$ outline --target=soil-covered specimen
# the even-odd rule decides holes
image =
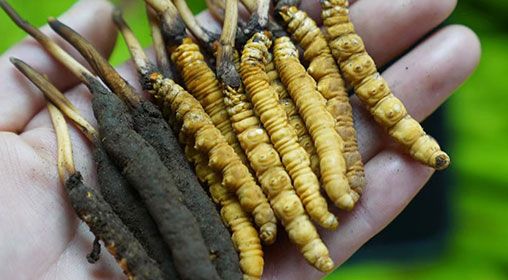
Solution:
[[[161,234],[171,250],[176,268],[181,278],[186,279],[220,279],[210,261],[210,256],[195,218],[183,203],[183,197],[176,187],[169,170],[165,167],[155,149],[151,146],[138,134],[132,128],[132,121],[127,108],[120,99],[96,81],[91,81],[94,95],[93,103],[94,113],[98,121],[103,144],[112,158],[122,169],[125,176],[138,191],[146,206],[157,223]]]
[[[60,179],[65,186],[69,200],[78,217],[82,220],[89,226],[90,230],[96,237],[93,246],[93,250],[88,257],[89,261],[93,262],[97,260],[100,248],[98,244],[98,239],[103,241],[108,251],[114,256],[124,273],[131,279],[163,279],[162,273],[159,268],[156,262],[149,257],[142,246],[122,222],[101,195],[94,189],[85,185],[82,180],[81,174],[75,170],[72,153],[72,147],[64,117],[57,108],[49,104],[48,109],[57,134],[58,150],[58,162]]]
[[[410,116],[402,102],[393,95],[386,81],[378,72],[374,61],[366,51],[365,46],[349,18],[348,0],[324,0],[321,1],[323,21],[329,45],[346,81],[354,87],[355,93],[374,118],[380,125],[388,130],[389,135],[404,147],[414,159],[438,170],[448,168],[450,161],[449,156],[441,150],[437,141],[426,133],[418,122]]]
[[[201,187],[185,158],[176,138],[166,122],[163,118],[161,112],[149,101],[141,100],[130,85],[120,77],[108,62],[87,42],[80,36],[68,27],[53,19],[50,24],[56,31],[77,48],[107,84],[120,96],[127,100],[133,116],[134,127],[150,145],[154,147],[165,166],[171,170],[170,175],[183,196],[183,201],[199,222],[199,227],[209,249],[209,254],[215,265],[226,267],[238,261],[235,257],[233,245],[229,239],[229,235],[212,202]]]
[[[33,83],[43,92],[47,99],[57,106],[67,117],[73,121],[94,146],[93,156],[97,166],[97,177],[99,189],[104,198],[127,227],[143,246],[151,258],[158,262],[163,272],[164,279],[173,279],[178,277],[174,267],[171,254],[167,246],[161,246],[164,241],[160,235],[156,225],[148,211],[144,206],[138,194],[135,189],[131,187],[111,160],[103,148],[96,130],[82,117],[77,109],[72,105],[69,100],[41,75],[29,66],[21,61],[13,59],[13,64]],[[76,70],[81,66],[77,62],[65,61],[74,65]],[[87,71],[84,67],[81,71]]]

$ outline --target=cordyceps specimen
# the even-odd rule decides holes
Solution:
[[[330,258],[328,250],[320,238],[316,229],[305,212],[303,205],[293,188],[290,177],[282,164],[278,153],[273,146],[267,133],[261,125],[258,117],[254,112],[251,103],[245,93],[233,60],[236,25],[238,14],[238,0],[226,0],[226,9],[224,26],[220,40],[220,46],[217,55],[217,69],[227,69],[221,77],[226,95],[225,102],[228,106],[228,111],[241,144],[247,155],[252,167],[278,218],[288,233],[289,238],[299,249],[308,261],[322,271],[330,271],[333,267],[333,262]]]
[[[238,265],[238,258],[231,246],[226,247],[220,243],[225,241],[218,239],[220,240],[209,240],[210,243],[216,243],[215,245],[211,244],[211,248],[216,249],[216,253],[218,256],[219,260],[215,262],[219,274],[222,278],[229,279],[234,279],[241,278],[241,274]],[[134,35],[121,15],[120,11],[116,11],[113,17],[116,24],[129,46],[131,45],[133,41],[138,44]],[[150,23],[152,27],[152,32],[155,40],[159,45],[162,44],[160,30],[154,26],[158,25],[156,21],[149,13],[150,19]],[[165,55],[165,52],[160,50],[162,48],[159,48],[157,56],[161,59],[163,64],[168,64]],[[163,66],[168,68],[165,71],[170,72],[168,65]],[[226,245],[230,245],[232,242],[228,240]],[[138,49],[142,51],[141,47],[138,45]],[[191,147],[186,146],[186,151]],[[196,208],[201,206],[196,204]],[[205,179],[201,178],[199,179],[203,181]],[[206,211],[205,207],[202,211]],[[207,161],[203,160],[206,164]],[[136,49],[132,50],[136,52]],[[172,124],[176,126],[176,123]],[[175,131],[179,131],[176,128]],[[187,142],[182,144],[188,144]]]
[[[113,94],[97,84],[93,101],[94,112],[101,127],[102,140],[109,153],[122,169],[129,182],[137,189],[150,212],[156,221],[164,239],[171,249],[177,271],[182,279],[219,279],[217,273],[210,262],[210,256],[195,218],[183,204],[183,197],[175,186],[168,169],[164,166],[157,153],[143,138],[132,129],[131,125],[132,121],[124,104]]]
[[[269,78],[270,84],[278,94],[279,103],[284,109],[289,123],[295,130],[298,137],[298,142],[305,150],[309,155],[311,170],[320,178],[319,163],[319,159],[314,144],[302,118],[299,114],[295,104],[288,94],[286,89],[280,80],[279,75],[273,60],[273,55],[269,52],[265,70]]]
[[[302,116],[314,142],[319,157],[321,178],[325,190],[328,196],[334,203],[338,207],[344,209],[351,210],[359,197],[357,193],[350,189],[348,181],[345,175],[346,169],[346,163],[342,152],[344,144],[342,139],[335,129],[335,120],[325,107],[324,100],[317,90],[315,82],[306,72],[304,67],[300,63],[298,57],[298,53],[295,46],[287,36],[281,36],[275,40],[274,49],[275,62],[282,81],[286,86],[299,111],[300,115]]]
[[[312,171],[310,167],[310,161],[306,152],[298,143],[298,138],[294,129],[289,125],[284,109],[279,105],[277,95],[269,83],[265,70],[264,62],[267,56],[271,41],[265,32],[256,32],[246,44],[242,53],[241,66],[240,74],[244,85],[254,106],[255,111],[259,115],[260,119],[270,136],[271,141],[281,156],[282,162],[286,168],[292,179],[294,187],[305,207],[310,217],[324,227],[330,229],[335,229],[338,224],[337,220],[333,214],[328,211],[328,206],[326,201],[320,193],[319,182],[316,176]]]
[[[263,253],[260,240],[258,234],[251,221],[247,213],[242,209],[240,204],[234,193],[231,193],[222,183],[222,175],[208,166],[208,157],[195,149],[193,139],[185,136],[179,140],[185,145],[185,153],[188,160],[194,164],[197,177],[205,184],[209,187],[209,191],[212,198],[220,207],[220,211],[223,221],[230,229],[232,234],[231,238],[239,254],[240,260],[240,268],[244,274],[244,278],[256,279],[261,277],[264,265]],[[150,26],[152,31],[153,43],[159,68],[164,72],[169,72],[168,58],[165,51],[165,47],[159,25],[152,13],[149,13]],[[123,29],[124,36],[130,38],[131,34],[129,29]]]
[[[65,121],[64,117],[57,108],[48,103],[48,109],[57,135],[58,155],[58,168],[61,181],[64,185],[71,204],[79,218],[85,222],[96,237],[94,244],[94,251],[89,255],[89,259],[95,257],[98,252],[98,239],[102,240],[109,252],[113,255],[124,272],[131,279],[163,279],[162,274],[155,261],[149,258],[142,246],[113,211],[109,205],[99,193],[94,189],[85,185],[82,181],[81,174],[75,170],[72,152],[72,146]]]
[[[310,18],[305,12],[301,11],[295,6],[283,6],[279,12],[289,31],[292,35],[292,39],[296,41],[304,50],[303,57],[309,64],[307,71],[309,75],[313,77],[317,84],[317,89],[326,100],[326,108],[335,119],[337,123],[335,127],[344,142],[344,155],[346,162],[347,169],[346,174],[350,187],[358,193],[361,193],[365,183],[365,177],[363,165],[358,148],[355,130],[353,120],[352,109],[346,89],[338,67],[331,53],[324,35],[313,19]]]
[[[448,155],[440,149],[439,144],[430,136],[426,134],[420,124],[408,114],[405,107],[399,99],[393,95],[384,78],[378,73],[375,63],[366,51],[363,41],[356,33],[353,25],[349,18],[348,0],[321,0],[323,22],[327,33],[329,45],[346,81],[352,84],[358,97],[367,108],[379,124],[387,129],[390,136],[405,147],[413,158],[425,164],[438,170],[446,169],[450,162]]]
[[[236,193],[244,210],[253,215],[257,225],[260,227],[260,236],[265,242],[272,243],[274,239],[276,224],[275,218],[272,211],[261,190],[256,184],[248,169],[240,160],[211,121],[209,117],[200,106],[198,102],[182,88],[171,80],[165,79],[159,74],[155,72],[150,75],[153,94],[158,99],[164,102],[164,106],[173,110],[183,122],[182,130],[185,134],[194,136],[195,140],[196,149],[209,155],[209,166],[223,173],[223,183]]]
[[[207,157],[189,145],[185,147],[188,160],[194,164],[198,178],[209,187],[209,191],[212,198],[221,208],[221,215],[224,222],[230,229],[232,233],[232,241],[239,254],[240,262],[240,266],[245,278],[252,279],[259,279],[262,275],[264,264],[263,253],[260,239],[257,232],[248,215],[242,208],[236,196],[223,186],[221,174],[209,167]]]
[[[227,266],[238,261],[225,226],[220,222],[220,218],[213,204],[199,184],[194,174],[187,163],[183,154],[179,148],[177,140],[173,135],[168,125],[164,120],[159,110],[151,103],[147,101],[137,101],[127,97],[134,113],[133,121],[136,127],[156,150],[165,166],[174,171],[169,174],[179,190],[183,193],[183,202],[199,221],[198,225],[206,243],[209,248],[210,258],[217,267],[225,267],[227,272],[234,273],[231,269],[227,270]],[[98,53],[90,44],[69,28],[55,21],[49,24],[61,35],[73,44],[85,57],[99,74],[119,95],[128,97],[136,95],[133,90]],[[135,119],[141,117],[141,121]],[[143,120],[143,116],[148,119]]]
[[[148,60],[139,44],[133,36],[126,36],[127,42],[143,80],[143,84],[161,105],[164,111],[182,123],[182,133],[194,140],[195,148],[209,157],[209,166],[223,174],[223,183],[228,189],[236,194],[244,210],[252,215],[260,230],[261,239],[268,244],[274,243],[276,235],[276,221],[273,211],[270,207],[266,198],[247,167],[242,162],[240,158],[229,144],[221,133],[214,125],[209,115],[207,115],[200,103],[190,94],[172,80],[163,77]]]
[[[171,38],[183,38],[180,40],[173,41],[166,38],[166,43],[170,50],[172,59],[179,71],[184,81],[186,89],[200,102],[205,111],[210,117],[214,125],[218,128],[235,151],[241,158],[243,163],[247,163],[246,157],[238,142],[237,138],[233,131],[223,100],[224,98],[220,84],[214,72],[207,64],[204,56],[201,52],[198,45],[193,42],[191,38],[187,36],[185,28],[181,29],[174,28],[167,32],[163,31],[163,35]],[[175,22],[182,20],[175,7],[170,1],[152,0],[147,0],[148,4],[150,5],[161,15],[163,11],[174,11],[176,19],[172,19]],[[190,25],[195,29],[203,30],[195,22],[189,19]],[[203,31],[195,34],[205,36],[207,33]],[[185,3],[180,3],[179,7],[186,6]],[[160,2],[159,5],[154,5],[153,2]],[[160,4],[164,7],[162,9],[158,8]],[[204,43],[208,46],[209,41]],[[189,16],[187,12],[183,14]],[[172,35],[167,36],[168,32]]]
[[[93,127],[84,119],[80,115],[76,108],[55,88],[36,73],[32,71],[30,67],[20,62],[14,62],[17,68],[34,83],[38,86],[48,99],[52,101],[64,114],[76,123],[78,127],[94,146],[94,159],[97,164],[97,180],[102,195],[123,222],[140,242],[150,256],[160,264],[165,278],[171,279],[176,277],[176,272],[172,263],[172,257],[167,247],[160,245],[164,243],[158,231],[157,226],[140,200],[139,196],[123,177],[120,172],[113,164],[104,150]],[[85,76],[93,77],[91,73],[77,62],[58,46],[51,39],[22,19],[16,13],[6,2],[0,0],[0,5],[5,10],[15,23],[37,40],[46,50],[75,74],[86,82]]]
[[[26,64],[18,60],[13,59],[13,63],[31,82],[35,84],[54,105],[70,119],[71,119],[95,147],[94,154],[94,158],[97,164],[97,178],[101,194],[113,210],[141,244],[142,244],[149,256],[159,263],[165,279],[173,279],[177,277],[176,271],[172,262],[172,257],[166,246],[161,246],[164,242],[161,237],[155,223],[141,201],[137,193],[127,182],[116,167],[111,161],[102,146],[97,132],[80,114],[77,110],[64,95],[43,77]],[[86,69],[82,68],[83,73],[87,73]],[[81,69],[78,63],[76,69]]]
[[[125,176],[131,185],[136,188],[155,221],[165,241],[171,249],[176,269],[182,278],[210,278],[217,279],[218,275],[210,262],[209,253],[196,220],[189,210],[182,203],[183,199],[182,195],[175,186],[171,173],[163,163],[155,149],[133,130],[134,121],[122,101],[95,79],[90,79],[89,87],[94,96],[92,101],[95,115],[100,127],[101,139],[106,149],[118,166],[122,169]],[[75,40],[81,39],[67,27],[54,20],[49,24],[60,33]],[[116,72],[104,71],[113,78],[121,79]],[[95,61],[94,67],[103,66],[108,62]],[[88,45],[86,55],[97,53]],[[109,81],[113,86],[120,87],[115,82]],[[132,95],[128,98],[137,98]]]
[[[305,125],[297,110],[295,104],[288,95],[286,89],[280,80],[277,70],[273,61],[273,55],[269,53],[266,63],[265,70],[269,78],[270,85],[274,88],[279,98],[279,102],[284,109],[290,125],[296,130],[299,144],[306,150],[309,156],[312,171],[319,177],[319,160],[314,145]],[[253,15],[251,22],[257,18],[258,12],[256,0],[243,0],[242,2]],[[276,23],[269,19],[269,24],[273,26]],[[266,9],[264,6],[259,9]],[[241,32],[245,33],[246,31]]]

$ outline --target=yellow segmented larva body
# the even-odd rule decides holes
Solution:
[[[325,191],[336,206],[342,209],[351,210],[360,196],[350,188],[346,176],[346,165],[344,157],[342,153],[343,147],[343,141],[335,129],[335,120],[332,116],[326,109],[322,98],[317,90],[315,81],[307,74],[305,69],[300,63],[295,45],[291,41],[289,37],[282,36],[276,39],[274,46],[274,60],[282,81],[297,106],[299,112],[305,122],[316,148],[320,163],[321,178]]]
[[[221,86],[215,74],[210,68],[206,62],[204,57],[200,50],[198,45],[193,42],[190,38],[185,38],[179,46],[175,48],[171,55],[171,59],[176,65],[181,75],[188,90],[201,104],[205,111],[210,117],[214,125],[218,128],[235,151],[240,157],[243,163],[247,164],[246,158],[231,127],[231,123],[227,114],[223,100],[223,95]]]
[[[354,86],[355,93],[380,125],[386,128],[390,136],[405,147],[413,158],[429,166],[439,170],[446,168],[450,162],[448,155],[442,151],[437,141],[425,133],[421,125],[408,114],[405,107],[400,100],[393,95],[384,78],[378,73],[375,63],[366,51],[363,41],[356,33],[353,25],[349,18],[348,1],[344,0],[321,1],[323,22],[326,28],[328,42],[334,57],[337,61],[346,80]]]
[[[290,125],[296,130],[299,144],[305,149],[309,156],[312,170],[320,178],[319,165],[319,160],[313,143],[302,119],[297,111],[293,101],[292,101],[280,79],[274,63],[272,54],[269,52],[265,70],[268,76],[270,84],[278,94],[279,102],[285,111]]]
[[[365,183],[364,167],[362,161],[358,148],[356,133],[353,121],[352,109],[346,89],[338,67],[332,55],[324,35],[313,19],[312,19],[305,13],[294,6],[283,8],[280,13],[286,24],[288,31],[292,34],[292,38],[303,48],[304,52],[303,58],[309,63],[307,71],[314,79],[317,84],[317,89],[326,100],[326,108],[336,120],[336,124],[335,128],[344,141],[344,154],[347,169],[346,174],[350,187],[358,193],[361,193]]]
[[[176,118],[182,123],[182,132],[189,136],[194,138],[195,148],[209,157],[209,166],[223,175],[223,184],[232,192],[236,193],[239,201],[245,211],[253,216],[256,224],[260,229],[260,234],[261,240],[267,244],[273,243],[276,238],[276,218],[266,198],[261,189],[256,183],[249,170],[242,162],[231,146],[227,143],[224,137],[221,133],[213,124],[210,118],[204,111],[199,102],[191,95],[181,87],[169,79],[164,79],[162,75],[158,73],[152,73],[150,76],[150,82],[152,87],[151,91],[154,97],[162,103],[163,107],[174,114]]]
[[[281,156],[283,164],[293,180],[293,184],[297,193],[304,205],[310,217],[325,228],[334,229],[338,224],[337,220],[334,215],[329,212],[326,200],[320,193],[319,182],[316,176],[310,168],[310,163],[308,155],[305,151],[298,143],[298,139],[295,131],[288,123],[285,112],[279,104],[277,95],[268,82],[268,78],[265,71],[265,63],[271,41],[264,32],[259,32],[254,34],[245,46],[242,55],[241,68],[240,72],[244,86],[249,95],[254,108],[266,130],[270,134],[270,139],[274,146]]]
[[[221,207],[220,211],[223,222],[227,225],[232,234],[232,241],[239,255],[241,269],[245,279],[260,279],[263,271],[264,264],[263,253],[261,243],[256,230],[252,224],[247,214],[243,210],[236,197],[229,192],[221,183],[221,175],[212,169],[207,164],[207,157],[188,145],[184,148],[188,160],[194,164],[196,170],[196,174],[199,180],[208,186],[213,201]]]
[[[319,236],[316,229],[305,212],[302,202],[294,191],[290,177],[282,165],[278,152],[274,148],[266,131],[261,125],[258,117],[252,109],[252,105],[248,99],[242,87],[237,90],[225,85],[225,100],[232,123],[241,145],[244,150],[257,177],[259,182],[263,188],[277,217],[281,222],[288,234],[291,241],[295,244],[310,263],[320,270],[327,272],[333,268],[333,262],[330,258],[328,250]]]
[[[285,111],[287,115],[289,124],[294,128],[297,134],[298,138],[298,142],[305,150],[308,154],[310,159],[311,164],[311,168],[316,175],[320,178],[319,162],[319,158],[316,149],[303,120],[299,114],[293,101],[289,98],[282,98],[279,102]]]
[[[290,98],[286,90],[286,89],[280,80],[279,75],[276,69],[275,65],[273,61],[273,56],[270,52],[267,57],[267,62],[265,66],[266,71],[270,85],[275,89],[279,98],[279,99]]]

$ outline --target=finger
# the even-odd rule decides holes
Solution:
[[[394,64],[384,72],[383,76],[387,81],[394,95],[401,99],[410,114],[418,121],[422,121],[450,96],[454,90],[462,84],[471,74],[478,64],[480,55],[480,46],[478,38],[470,29],[460,26],[449,26],[434,34],[421,44]],[[371,115],[363,109],[357,98],[353,96],[352,101],[354,111],[355,125],[357,129],[360,151],[364,160],[367,161],[388,144],[392,143],[388,138],[386,132],[379,128],[378,124],[373,122]]]
[[[39,279],[73,279],[77,280],[82,279],[84,280],[89,279],[125,279],[125,275],[123,274],[121,269],[115,262],[114,257],[102,248],[100,258],[97,263],[91,264],[85,261],[85,257],[91,250],[94,237],[85,223],[81,223],[73,239],[68,244],[67,248],[63,251],[58,259]]]
[[[391,1],[379,0],[359,0],[351,5],[350,12],[351,19],[355,26],[356,30],[365,42],[367,50],[374,59],[378,66],[382,66],[387,62],[398,56],[415,43],[423,36],[429,32],[445,20],[455,8],[456,0],[428,0],[424,1],[412,0],[395,0]],[[320,15],[321,9],[318,1],[302,1],[302,8],[316,19],[320,19]]]
[[[43,105],[43,96],[35,91],[33,86],[9,63],[9,57],[17,57],[26,61],[39,71],[46,74],[55,85],[62,90],[69,88],[77,84],[77,79],[60,64],[53,59],[34,40],[30,38],[13,47],[0,57],[0,73],[5,73],[4,79],[10,82],[0,84],[0,126],[1,131],[19,132],[33,116]],[[85,0],[79,2],[63,15],[62,19],[68,23],[85,37],[93,42],[105,56],[109,56],[114,45],[116,32],[110,17],[112,7],[107,1],[99,0]],[[62,40],[46,26],[41,30],[62,45],[64,45]],[[72,48],[68,48],[72,54],[77,54]]]
[[[2,240],[10,240],[10,242],[3,244],[0,256],[4,261],[8,259],[8,265],[3,267],[1,275],[6,279],[29,278],[39,278],[34,269],[26,269],[37,267],[39,271],[44,271],[58,256],[65,249],[67,240],[71,239],[73,230],[77,225],[77,220],[66,200],[63,191],[63,187],[59,182],[56,170],[56,140],[53,132],[52,138],[41,139],[42,149],[40,145],[33,148],[20,137],[12,133],[0,132],[0,152],[3,156],[0,162],[0,175],[3,185],[8,187],[4,188],[0,197],[0,203],[4,209],[11,209],[7,211],[0,211],[0,224],[10,226],[2,228]]]
[[[360,201],[352,212],[346,213],[338,230],[334,232],[327,231],[320,234],[330,250],[330,254],[336,265],[340,265],[365,243],[394,219],[417,193],[430,177],[433,171],[429,168],[421,165],[407,157],[393,150],[388,150],[379,154],[365,165],[367,185]],[[265,273],[266,279],[316,279],[324,277],[321,273],[306,263],[303,257],[296,250],[293,245],[288,248],[268,248]],[[276,264],[271,267],[270,263]]]

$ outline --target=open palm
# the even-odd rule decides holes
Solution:
[[[0,60],[0,76],[4,77],[0,87],[0,229],[0,279],[120,279],[125,278],[111,256],[103,253],[100,261],[93,265],[86,262],[86,254],[90,251],[93,238],[86,226],[77,219],[68,202],[63,187],[59,182],[56,169],[56,140],[49,117],[44,107],[44,98],[9,62],[8,57],[14,56],[22,59],[48,75],[49,79],[62,90],[89,120],[93,120],[90,103],[90,95],[71,74],[44,52],[34,40],[27,39],[3,54]],[[422,120],[431,113],[468,77],[478,63],[480,52],[478,39],[469,29],[459,26],[448,26],[436,31],[427,38],[420,40],[443,21],[455,7],[456,0],[393,0],[358,0],[351,4],[351,17],[377,64],[381,66],[400,56],[383,74],[394,92],[407,106],[408,111],[418,120]],[[337,232],[321,232],[337,265],[341,264],[363,244],[388,224],[411,200],[432,174],[432,170],[410,159],[393,144],[353,97],[353,103],[360,149],[364,160],[368,183],[360,201],[352,212],[339,214],[341,226]],[[81,0],[60,19],[85,36],[106,56],[111,52],[115,38],[115,30],[110,18],[111,7],[107,2],[99,0]],[[284,279],[313,279],[323,275],[309,265],[281,233],[278,243],[266,249],[265,278]],[[91,186],[95,181],[94,167],[89,146],[76,130],[71,130],[77,167],[85,176],[85,181]],[[132,85],[137,85],[137,77],[132,66],[127,64],[118,70]],[[302,7],[317,19],[320,11],[318,1],[303,1]],[[207,13],[202,13],[199,18],[208,27],[216,23]],[[44,31],[57,39],[45,26]],[[407,50],[419,41],[418,46]]]

